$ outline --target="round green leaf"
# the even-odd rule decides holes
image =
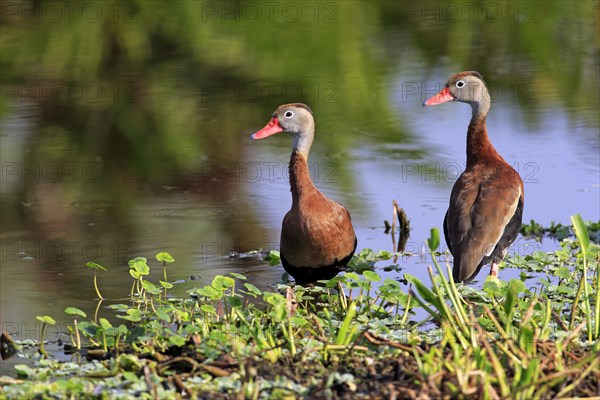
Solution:
[[[153,292],[158,290],[158,288],[152,283],[150,281],[144,280],[142,283],[142,287],[149,292]]]
[[[173,257],[167,252],[161,252],[157,254],[156,253],[156,258],[159,262],[160,261],[168,263],[171,263],[175,261]]]
[[[146,263],[147,261],[148,260],[144,257],[137,257],[133,259],[128,261],[128,264],[130,268],[133,268],[133,266],[135,263],[140,262]]]
[[[121,315],[117,315],[117,317],[128,320],[134,322],[142,321],[141,320],[142,313],[140,310],[136,309],[129,309],[126,316]]]
[[[179,347],[183,346],[186,342],[186,338],[185,338],[181,336],[174,335],[169,337],[169,341],[174,345],[178,347]]]
[[[228,274],[230,275],[234,278],[241,280],[245,280],[247,279],[246,276],[243,275],[238,273],[232,272]]]
[[[173,288],[173,284],[169,282],[161,280],[159,280],[160,283],[163,288],[169,289]]]
[[[235,282],[234,279],[220,275],[217,275],[213,280],[211,286],[217,290],[221,290],[234,286]]]
[[[36,316],[36,319],[49,325],[55,325],[56,323],[56,322],[52,317],[48,316]]]
[[[373,271],[365,270],[364,272],[363,270],[363,275],[365,278],[366,279],[371,282],[377,282],[381,280],[380,276],[375,272]]]
[[[130,264],[131,269],[132,268],[140,274],[143,275],[148,275],[149,273],[149,267],[146,262],[147,261],[137,261],[132,264]]]
[[[106,330],[112,327],[112,324],[105,318],[101,318],[99,319],[100,325],[101,327]]]
[[[262,293],[263,292],[254,285],[249,283],[244,283],[245,288],[251,292],[257,295],[261,295]]]
[[[84,318],[88,317],[87,316],[87,314],[85,312],[78,308],[72,307],[67,307],[64,312],[70,315],[80,316]]]
[[[216,315],[216,308],[212,306],[207,304],[204,304],[200,307],[204,312],[214,314]]]

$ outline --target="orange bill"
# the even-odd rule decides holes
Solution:
[[[446,87],[443,89],[437,94],[426,101],[422,103],[422,106],[438,105],[439,104],[454,100],[453,96],[450,92],[448,87]]]
[[[280,126],[277,118],[273,117],[267,125],[263,128],[252,135],[251,136],[252,139],[262,139],[277,133],[283,132],[283,128]]]

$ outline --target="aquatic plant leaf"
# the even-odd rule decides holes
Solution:
[[[230,296],[226,298],[228,303],[229,304],[234,307],[241,307],[243,303],[242,304],[242,299],[238,296]]]
[[[367,270],[363,272],[363,277],[364,275],[365,279],[371,282],[378,282],[382,279],[381,278],[376,272]]]
[[[527,287],[525,285],[521,280],[517,279],[511,279],[509,283],[509,286],[510,290],[514,290],[517,294],[523,293],[527,291]]]
[[[508,285],[508,291],[504,303],[504,312],[506,317],[507,317],[506,321],[510,321],[514,312],[516,306],[518,302],[518,295],[526,290],[526,288],[523,282],[516,279],[512,279]]]
[[[173,288],[173,284],[169,282],[161,280],[159,280],[160,283],[162,287],[166,289],[170,289]]]
[[[571,275],[571,272],[569,268],[563,266],[556,269],[556,270],[554,273],[556,276],[562,279],[569,279]]]
[[[234,278],[241,280],[247,280],[246,276],[243,275],[238,273],[232,272],[230,272],[229,275],[230,275]]]
[[[122,371],[123,379],[129,382],[135,383],[139,381],[141,379],[136,373],[129,371]]]
[[[142,283],[142,287],[147,291],[153,294],[157,294],[161,292],[162,290],[160,289],[150,281],[144,280]]]
[[[430,231],[430,236],[427,240],[428,247],[431,252],[434,252],[439,246],[440,241],[440,237],[438,228],[432,228]]]
[[[272,266],[278,265],[280,262],[281,257],[280,256],[280,252],[276,250],[271,250],[268,255],[269,265]]]
[[[575,215],[571,216],[571,219],[573,226],[574,231],[584,253],[587,252],[590,243],[589,234],[586,226],[579,213]]]
[[[381,288],[387,291],[394,290],[401,290],[401,287],[400,282],[397,281],[389,278],[386,278],[381,286]]]
[[[93,322],[83,321],[78,324],[78,329],[85,335],[90,337],[94,337],[97,335],[98,331],[101,327]]]
[[[128,264],[131,269],[136,262],[141,262],[146,263],[147,261],[148,260],[144,257],[135,257],[135,258],[128,261]]]
[[[501,287],[498,278],[494,276],[491,275],[486,278],[483,288],[483,290],[489,294],[497,295],[501,293]]]
[[[275,258],[280,259],[280,252],[276,250],[271,250],[269,253],[269,257],[271,258]]]
[[[134,322],[142,321],[141,320],[142,313],[140,310],[136,309],[130,309],[128,310],[127,311],[127,315],[117,315],[117,317]]]
[[[216,290],[214,287],[210,286],[203,286],[205,287],[196,289],[196,293],[202,296],[213,299],[217,299],[221,297],[222,297],[222,293]]]
[[[577,291],[575,288],[567,286],[559,285],[553,287],[559,293],[567,294],[568,295],[573,296],[575,295]]]
[[[163,321],[170,322],[171,320],[171,318],[167,311],[167,309],[163,307],[161,307],[156,309],[156,315],[159,319]]]
[[[300,327],[306,327],[310,325],[311,323],[303,317],[295,316],[290,319],[293,324]]]
[[[119,303],[117,304],[113,304],[108,306],[108,308],[116,310],[126,310],[130,308],[131,307],[125,304]]]
[[[393,254],[387,251],[381,250],[377,253],[377,258],[379,258],[381,260],[387,260],[391,258]]]
[[[147,261],[137,261],[131,264],[130,263],[130,268],[132,268],[136,271],[141,275],[148,275],[149,273],[149,267],[146,262]]]
[[[359,256],[360,260],[367,261],[375,261],[375,254],[373,250],[369,248],[364,248],[359,254]]]
[[[56,323],[56,322],[52,317],[48,316],[36,316],[36,319],[40,321],[49,325],[55,325]]]
[[[349,272],[345,275],[348,280],[359,281],[360,279],[359,275],[353,272]]]
[[[257,295],[261,295],[262,293],[263,292],[254,285],[249,283],[244,283],[244,287],[249,291]]]
[[[212,287],[218,290],[223,290],[230,287],[233,287],[235,283],[234,279],[220,275],[216,275],[211,284]]]
[[[112,324],[105,318],[101,318],[99,319],[100,325],[101,327],[106,330],[112,327]]]
[[[216,308],[212,306],[207,304],[204,304],[200,307],[204,312],[212,314],[217,315],[216,310]]]
[[[25,364],[17,364],[19,365],[15,365],[14,369],[18,377],[25,378],[32,378],[36,376],[35,370]]]
[[[278,293],[265,292],[264,295],[265,293],[264,299],[270,304],[276,306],[281,305],[285,305],[286,301],[285,297]]]
[[[161,261],[167,263],[171,263],[175,261],[173,257],[167,252],[159,252],[156,256],[157,261]]]
[[[176,346],[180,347],[186,344],[186,338],[176,335],[174,335],[169,337],[169,342]]]
[[[78,308],[72,307],[68,307],[65,309],[65,313],[72,315],[80,316],[86,319],[87,315],[85,312]]]
[[[107,269],[99,264],[92,262],[87,262],[86,265],[88,268],[98,270],[107,271]]]

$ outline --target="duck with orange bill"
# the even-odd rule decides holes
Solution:
[[[283,219],[280,242],[280,254],[283,267],[298,283],[307,283],[334,277],[346,266],[355,252],[357,240],[348,210],[340,204],[330,199],[318,190],[311,179],[307,162],[315,131],[315,123],[312,111],[307,105],[300,103],[280,105],[272,115],[270,122],[262,129],[252,135],[252,139],[262,139],[280,133],[286,133],[292,137],[292,152],[289,164],[289,178],[292,197],[292,207]]]
[[[449,206],[444,219],[444,231],[446,242],[453,257],[453,277],[455,281],[467,283],[474,279],[484,265],[491,264],[490,275],[498,276],[498,264],[504,259],[508,248],[516,239],[521,225],[524,203],[524,189],[521,177],[504,159],[496,150],[488,137],[486,119],[490,106],[490,97],[482,76],[476,71],[466,71],[451,76],[439,93],[423,103],[423,106],[430,106],[452,101],[467,103],[471,106],[472,116],[467,131],[466,156],[466,168],[455,183],[451,192]]]

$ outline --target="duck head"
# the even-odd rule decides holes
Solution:
[[[252,139],[262,139],[278,133],[286,133],[293,137],[293,149],[304,154],[307,155],[313,141],[315,125],[311,109],[307,105],[300,103],[292,103],[279,106],[272,115],[272,118],[266,126],[251,136]]]
[[[422,106],[428,106],[441,104],[450,101],[457,101],[467,103],[471,105],[473,110],[473,115],[485,115],[489,109],[490,101],[489,93],[482,76],[477,71],[464,71],[451,76],[446,83],[444,88],[440,92],[423,103]]]

